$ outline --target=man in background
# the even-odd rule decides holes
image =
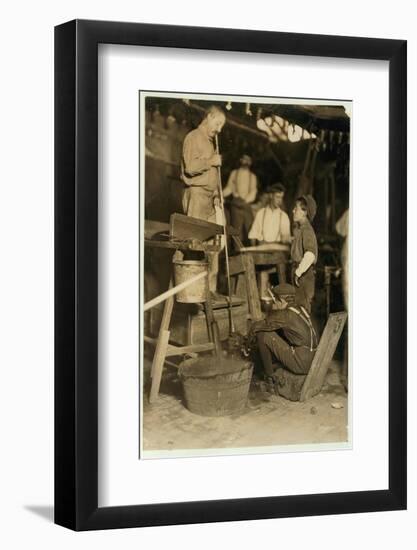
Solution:
[[[219,207],[219,183],[218,168],[222,163],[221,155],[216,153],[214,138],[221,132],[226,120],[224,112],[218,106],[211,106],[206,112],[205,117],[197,128],[189,132],[184,139],[181,164],[181,178],[186,187],[184,191],[182,200],[184,212],[186,215],[214,223],[218,222],[216,215],[216,207]],[[212,293],[216,293],[217,287],[218,261],[218,253],[209,253],[209,288]]]
[[[252,160],[249,155],[245,154],[240,159],[240,167],[231,171],[226,187],[223,190],[224,197],[232,196],[230,211],[231,219],[231,224],[237,232],[242,243],[246,243],[251,226],[253,222],[253,212],[250,205],[255,201],[257,192],[257,176],[251,171]]]
[[[290,221],[288,215],[282,208],[285,194],[285,187],[280,183],[276,183],[267,188],[268,198],[268,202],[266,206],[259,209],[256,214],[255,218],[249,233],[252,246],[276,243],[288,244],[291,240]],[[267,290],[269,286],[269,270],[261,270],[259,275],[260,279],[260,294],[261,298],[268,297]],[[276,267],[278,278],[280,282],[286,282],[286,276],[285,263],[279,263]]]
[[[264,207],[259,209],[256,215],[249,233],[249,238],[252,242],[251,245],[271,243],[289,243],[291,238],[290,223],[288,215],[282,208],[285,194],[285,187],[280,183],[275,183],[266,190],[269,195],[268,204]]]

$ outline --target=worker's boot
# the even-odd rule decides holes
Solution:
[[[280,368],[275,371],[273,376],[276,390],[276,394],[281,396],[288,400],[295,401],[299,401],[303,385],[307,375],[299,374],[295,374],[283,368]]]
[[[265,384],[265,388],[267,392],[273,394],[273,395],[277,395],[276,387],[274,379],[272,376],[265,376],[265,380],[264,378]]]

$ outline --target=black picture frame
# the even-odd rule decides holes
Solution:
[[[55,523],[76,530],[86,530],[288,517],[378,511],[406,509],[406,112],[406,40],[395,40],[225,29],[188,27],[97,21],[75,20],[55,27]],[[98,351],[97,347],[98,325],[98,74],[98,43],[228,51],[232,51],[378,60],[389,61],[389,476],[389,488],[384,490],[286,496],[112,507],[98,507]]]

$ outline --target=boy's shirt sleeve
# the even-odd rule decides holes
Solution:
[[[263,213],[264,209],[261,209],[256,213],[254,221],[250,229],[248,236],[249,239],[255,239],[261,241],[263,240],[263,229],[262,225]]]
[[[302,242],[303,252],[310,252],[314,254],[316,263],[317,259],[318,253],[318,248],[316,236],[312,227],[308,226],[303,229],[302,235]]]
[[[251,332],[254,333],[265,331],[275,331],[286,326],[288,323],[288,310],[278,310],[276,311],[272,311],[265,320],[260,321],[253,323],[251,328]]]

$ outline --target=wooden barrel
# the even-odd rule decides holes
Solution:
[[[252,363],[240,360],[226,360],[218,362],[211,358],[199,358],[186,360],[180,365],[179,373],[183,386],[186,406],[192,412],[199,415],[212,417],[225,416],[241,412],[246,406],[253,369]]]

